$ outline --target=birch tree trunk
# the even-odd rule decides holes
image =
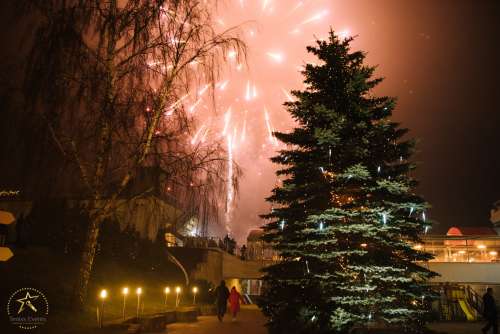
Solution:
[[[88,285],[91,275],[95,256],[100,224],[100,217],[92,217],[89,222],[88,232],[84,246],[75,287],[74,303],[75,307],[81,309],[85,303],[87,298]]]

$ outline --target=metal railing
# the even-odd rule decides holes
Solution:
[[[466,299],[469,304],[476,310],[478,314],[482,314],[483,312],[483,300],[481,296],[473,289],[469,286],[467,286],[465,290]]]

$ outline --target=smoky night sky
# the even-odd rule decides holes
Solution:
[[[500,0],[224,0],[219,4],[216,24],[220,30],[241,24],[241,36],[249,45],[246,65],[229,53],[227,66],[214,90],[217,101],[216,113],[200,96],[203,88],[185,101],[185,105],[198,119],[192,138],[193,143],[217,137],[228,142],[234,159],[243,171],[238,194],[230,204],[227,226],[239,242],[245,241],[248,231],[265,223],[257,215],[270,211],[270,204],[264,200],[278,181],[274,173],[276,167],[268,160],[280,147],[270,135],[271,131],[289,131],[294,123],[281,105],[289,98],[287,91],[302,88],[302,78],[297,69],[312,59],[304,48],[314,42],[314,36],[321,38],[327,35],[330,25],[338,34],[357,36],[352,46],[367,52],[367,63],[378,66],[376,74],[387,79],[375,90],[377,94],[399,97],[394,119],[411,130],[410,136],[419,138],[416,177],[421,181],[418,190],[433,207],[427,215],[437,223],[431,233],[445,232],[452,225],[489,226],[489,209],[495,201],[500,199],[500,19]],[[16,39],[17,32],[9,23],[8,12],[0,15],[2,22],[3,57],[16,57],[10,46]]]
[[[286,131],[291,125],[288,116],[279,103],[286,100],[284,93],[278,92],[279,88],[300,88],[300,75],[292,70],[268,65],[270,59],[256,57],[253,53],[279,52],[282,45],[284,63],[294,59],[306,59],[303,43],[309,43],[309,36],[324,36],[330,24],[337,32],[358,35],[352,48],[366,50],[368,63],[378,66],[377,74],[386,78],[377,90],[378,94],[397,96],[399,101],[393,118],[411,130],[410,135],[419,139],[416,176],[420,181],[419,191],[433,207],[428,214],[436,222],[433,233],[445,232],[450,225],[488,226],[491,204],[500,198],[500,87],[498,80],[500,71],[500,2],[492,0],[422,0],[365,1],[361,0],[339,1],[307,1],[291,18],[285,15],[296,5],[295,1],[276,0],[272,21],[258,13],[262,8],[250,10],[261,27],[264,41],[250,42],[249,69],[261,76],[266,92],[275,90],[276,94],[268,99],[269,117],[275,130]],[[263,200],[277,180],[273,173],[275,167],[265,160],[272,155],[273,150],[260,146],[271,144],[255,140],[252,147],[236,151],[235,156],[244,173],[231,226],[235,236],[240,240],[245,238],[249,229],[264,224],[256,215],[270,210],[270,205]],[[252,19],[251,15],[235,6],[230,11],[232,23]],[[284,32],[293,30],[293,22],[299,25],[302,36],[295,39]],[[254,131],[265,136],[264,122],[253,119]],[[302,21],[323,15],[321,19],[301,26]]]

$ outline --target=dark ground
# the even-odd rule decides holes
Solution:
[[[126,314],[128,318],[136,314],[137,298],[134,292],[137,286],[142,286],[143,314],[160,312],[165,310],[163,288],[168,285],[171,289],[182,282],[177,267],[169,267],[164,270],[153,271],[143,265],[107,260],[96,261],[94,275],[89,286],[89,298],[88,303],[83,311],[73,311],[69,305],[69,300],[73,287],[74,278],[77,271],[78,257],[66,255],[52,250],[46,247],[31,246],[24,248],[12,248],[15,255],[9,261],[0,263],[0,334],[28,333],[14,327],[9,323],[5,309],[9,296],[19,288],[31,287],[40,290],[47,298],[49,305],[48,323],[42,327],[29,331],[30,334],[94,334],[96,326],[96,309],[99,303],[98,294],[101,289],[106,289],[108,293],[105,306],[105,321],[121,318],[123,303],[123,296],[120,291],[124,286],[128,286],[130,290],[126,305]],[[189,305],[193,299],[190,294],[181,293],[181,304]],[[175,297],[171,294],[168,301],[168,306],[172,307],[175,302]]]
[[[201,316],[196,323],[175,323],[167,326],[167,330],[169,334],[234,334],[243,334],[247,333],[256,334],[266,334],[267,332],[266,328],[264,327],[265,319],[256,306],[252,305],[253,306],[242,306],[242,310],[238,316],[237,320],[233,322],[229,314],[226,315],[222,324],[218,320],[216,316]]]
[[[177,323],[168,325],[167,331],[171,334],[266,334],[265,319],[257,307],[253,306],[243,306],[236,322],[231,322],[231,316],[226,315],[223,323],[220,323],[215,316],[204,316],[198,317],[198,322],[192,323]],[[481,328],[484,324],[476,322],[440,322],[431,324],[429,327],[439,333],[458,334],[468,334],[481,333]]]

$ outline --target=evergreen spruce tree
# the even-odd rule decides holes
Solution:
[[[267,317],[270,333],[346,333],[354,326],[377,322],[400,327],[417,332],[422,329],[429,302],[433,294],[426,281],[435,274],[417,263],[428,260],[433,256],[413,247],[421,241],[419,237],[430,225],[425,216],[426,202],[414,192],[417,183],[409,174],[415,166],[409,161],[414,151],[414,140],[405,139],[406,130],[390,119],[395,103],[395,98],[374,96],[372,91],[383,79],[373,77],[375,68],[364,64],[365,53],[349,49],[352,38],[340,39],[331,30],[328,41],[317,41],[315,46],[306,49],[320,60],[318,65],[308,64],[304,71],[306,90],[292,92],[297,101],[284,104],[298,124],[290,133],[274,133],[287,147],[271,160],[282,167],[277,173],[283,180],[282,185],[275,188],[267,200],[273,204],[273,210],[262,217],[270,220],[265,227],[264,240],[272,243],[281,256],[282,261],[265,269],[265,289],[260,306]]]

